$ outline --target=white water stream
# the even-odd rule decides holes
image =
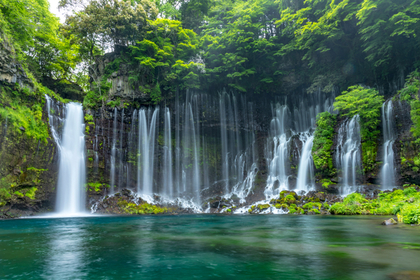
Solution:
[[[395,179],[394,156],[393,145],[396,138],[396,135],[394,127],[393,111],[392,100],[384,102],[382,109],[382,120],[384,141],[383,162],[383,166],[381,172],[382,189],[392,189],[395,185]]]
[[[85,144],[84,129],[83,110],[82,105],[77,103],[69,103],[64,106],[59,106],[59,104],[46,96],[48,116],[50,126],[54,140],[56,141],[60,156],[56,204],[56,211],[59,216],[75,216],[85,214],[85,189],[84,187],[86,179],[85,152]]]

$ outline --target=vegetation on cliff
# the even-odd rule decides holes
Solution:
[[[312,151],[312,155],[316,169],[318,170],[328,177],[333,176],[335,172],[333,165],[331,151],[333,144],[334,128],[336,124],[336,116],[328,112],[324,112],[317,115],[316,124],[316,129],[314,133],[314,137]]]
[[[403,190],[395,190],[392,192],[383,192],[379,194],[377,199],[368,200],[362,194],[356,193],[351,194],[344,198],[343,202],[337,202],[330,207],[330,212],[333,214],[352,215],[369,214],[392,215],[397,215],[399,222],[403,222],[409,224],[420,224],[420,193],[413,187],[408,187]]]
[[[340,115],[345,116],[350,118],[359,114],[361,130],[363,168],[365,172],[371,171],[375,168],[377,151],[377,144],[380,133],[379,127],[381,110],[380,110],[384,101],[384,97],[379,95],[377,90],[361,87],[363,86],[351,86],[339,96],[337,96],[334,104],[334,108],[340,111]]]

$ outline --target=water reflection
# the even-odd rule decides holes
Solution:
[[[67,220],[61,220],[56,224],[52,224],[47,230],[48,234],[45,237],[50,241],[47,245],[47,258],[45,261],[44,271],[41,276],[46,279],[57,279],[58,276],[61,279],[83,279],[87,274],[85,269],[87,265],[85,255],[87,253],[84,248],[86,236],[88,234],[84,228],[82,223],[76,219],[69,219]]]

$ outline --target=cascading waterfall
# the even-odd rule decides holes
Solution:
[[[344,122],[339,129],[338,136],[338,144],[336,150],[336,162],[338,166],[341,170],[341,181],[343,185],[341,192],[344,196],[345,195],[355,190],[357,186],[357,173],[362,170],[361,165],[361,141],[359,120],[359,116],[355,115],[353,118]]]
[[[313,140],[313,135],[317,114],[326,111],[333,112],[333,102],[335,97],[335,93],[325,94],[319,91],[302,98],[298,99],[296,103],[291,102],[292,107],[288,107],[286,99],[282,104],[278,102],[273,112],[273,117],[270,124],[270,136],[266,148],[266,158],[269,169],[269,173],[265,192],[266,200],[277,196],[281,190],[294,189],[294,186],[289,186],[289,179],[291,172],[288,165],[289,147],[289,143],[294,135],[299,135],[299,139],[303,144],[300,153],[300,157],[296,187],[296,190],[308,191],[314,188],[314,167],[311,152]],[[289,115],[293,116],[293,121],[289,123],[288,119],[291,119]],[[289,108],[293,108],[291,114]]]
[[[268,159],[269,172],[266,189],[264,193],[267,199],[273,198],[278,196],[281,190],[290,188],[288,183],[289,177],[287,170],[288,145],[290,138],[287,137],[287,129],[286,127],[288,115],[288,106],[277,104],[270,125],[270,136],[272,140],[272,145],[266,157]]]
[[[116,107],[114,110],[113,130],[112,139],[111,157],[110,160],[111,160],[110,165],[111,163],[110,179],[110,183],[111,189],[110,191],[112,195],[115,191],[115,173],[116,155],[116,151],[117,131],[117,116],[118,112]]]
[[[392,189],[395,185],[394,155],[393,146],[396,136],[394,126],[393,111],[392,100],[384,102],[382,109],[382,120],[384,140],[384,155],[383,166],[381,172],[382,187],[386,189]]]
[[[314,183],[314,173],[313,162],[311,154],[313,143],[314,138],[313,134],[309,133],[301,133],[300,138],[301,142],[303,143],[302,152],[299,165],[297,182],[295,191],[303,191],[307,192],[315,188]]]
[[[224,197],[228,199],[233,196],[239,198],[241,202],[245,202],[245,198],[250,194],[258,171],[255,147],[255,131],[253,111],[253,104],[248,102],[244,96],[222,92],[218,98],[210,95],[187,92],[184,100],[177,98],[173,107],[165,107],[162,111],[157,107],[143,108],[129,112],[113,110],[112,121],[108,122],[108,136],[104,137],[111,147],[109,165],[110,180],[115,187],[115,191],[120,190],[123,185],[130,189],[135,188],[137,192],[143,199],[150,200],[156,199],[155,194],[162,202],[186,205],[200,209],[203,192],[209,190],[211,186],[225,185],[227,191],[223,192]],[[124,114],[131,114],[131,123],[129,127],[124,124]],[[123,130],[128,130],[127,139],[122,136]],[[99,146],[93,143],[94,156]],[[227,119],[220,119],[224,111]],[[219,153],[223,145],[225,153]],[[226,135],[223,141],[220,135]],[[221,171],[223,166],[227,172]],[[135,156],[136,163],[132,162]]]
[[[58,104],[46,96],[47,104],[47,109],[51,131],[59,149],[60,157],[56,206],[56,210],[60,215],[71,216],[85,212],[85,195],[84,186],[86,177],[85,174],[86,170],[85,161],[85,144],[84,129],[83,110],[81,105],[76,103],[68,103],[65,107],[64,114],[65,118],[60,118],[60,110]],[[62,131],[60,131],[60,126],[63,126]]]
[[[167,197],[172,198],[173,196],[173,183],[172,150],[171,127],[171,119],[170,112],[169,108],[165,108],[164,117],[164,145],[163,150],[164,148],[163,155],[163,184],[164,190],[163,192]]]
[[[224,182],[225,198],[229,198],[234,195],[238,197],[241,202],[245,202],[245,198],[251,191],[255,177],[258,171],[256,163],[255,141],[253,113],[253,107],[252,103],[248,103],[244,98],[239,98],[235,95],[222,92],[219,97],[220,125],[221,141],[222,151],[221,155],[222,161],[222,182]],[[244,125],[241,131],[241,123]]]
[[[153,183],[155,150],[155,146],[157,130],[157,121],[159,112],[159,108],[151,109],[152,108],[146,109],[139,109],[138,118],[139,122],[138,129],[139,133],[138,140],[138,162],[137,185],[137,192],[142,194],[149,195],[153,195]]]
[[[123,140],[124,132],[123,134],[124,128],[124,109],[122,109],[121,116],[120,128],[119,133],[119,149],[117,150],[118,154],[118,185],[117,185],[119,190],[120,190],[124,183],[125,173],[125,165],[123,161]]]

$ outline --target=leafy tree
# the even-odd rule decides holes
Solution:
[[[329,176],[334,174],[331,152],[331,149],[333,145],[334,127],[336,123],[336,116],[328,112],[324,112],[317,115],[316,122],[316,129],[314,134],[314,138],[312,150],[312,154],[314,162],[316,169],[320,170],[324,174]]]
[[[384,101],[384,97],[379,95],[377,90],[361,87],[363,86],[351,86],[339,96],[335,98],[334,107],[335,109],[339,110],[341,115],[346,116],[350,118],[358,114],[360,118],[362,146],[364,169],[365,171],[369,171],[373,169],[375,165],[377,149],[377,139],[380,133],[378,127],[380,120],[380,110]]]

